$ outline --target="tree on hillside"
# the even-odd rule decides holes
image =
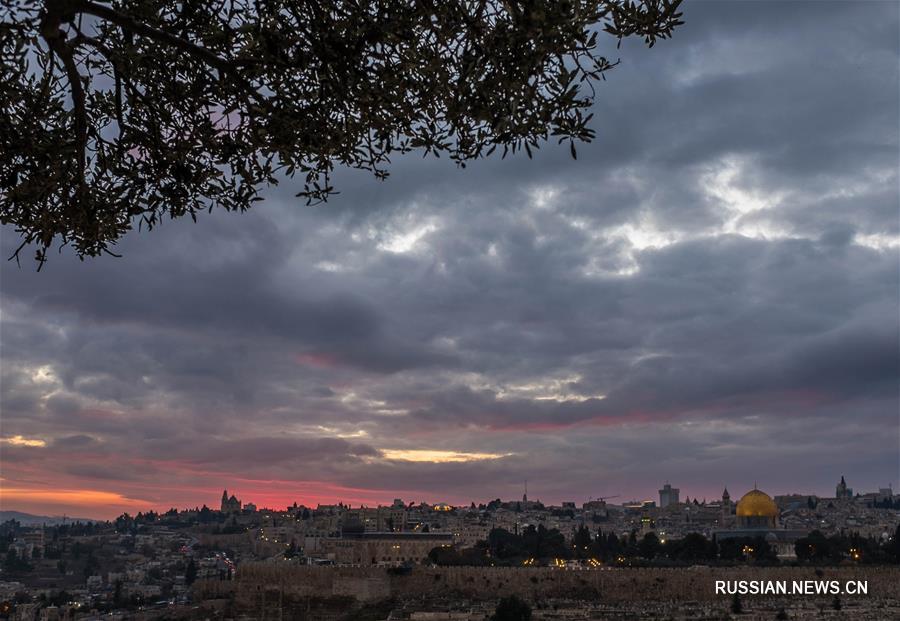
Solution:
[[[579,528],[575,531],[573,538],[573,550],[576,557],[582,559],[590,556],[591,550],[592,539],[589,529],[582,523]]]
[[[493,621],[530,621],[532,614],[531,606],[516,595],[512,595],[501,599],[496,607],[493,617]]]
[[[531,524],[523,530],[521,537],[522,546],[529,556],[536,558],[571,558],[570,549],[566,546],[565,537],[556,529],[547,529],[543,524],[539,524],[536,528]]]
[[[680,540],[669,541],[666,545],[667,553],[674,559],[687,562],[693,562],[715,560],[717,555],[717,548],[715,543],[709,541],[701,533],[690,533]]]
[[[899,522],[892,537],[886,545],[885,547],[888,554],[893,558],[894,562],[900,564],[900,524]]]
[[[820,562],[830,560],[840,560],[840,551],[835,549],[831,542],[824,534],[817,530],[814,530],[805,537],[798,539],[794,545],[796,555],[799,561],[805,561]]]
[[[658,537],[654,532],[647,532],[638,545],[639,555],[648,560],[651,560],[662,552],[662,546]]]
[[[736,592],[732,599],[730,609],[733,614],[741,614],[743,611],[743,605],[740,597]]]
[[[165,215],[174,218],[216,208],[243,211],[260,199],[260,189],[284,176],[300,175],[305,185],[299,196],[316,203],[336,191],[329,179],[335,165],[367,170],[384,179],[392,155],[418,149],[432,155],[446,154],[459,165],[495,152],[532,151],[547,139],[574,144],[594,138],[588,112],[596,82],[617,63],[598,54],[598,32],[620,39],[635,35],[651,46],[681,24],[678,0],[450,0],[443,2],[309,2],[302,0],[198,0],[190,2],[171,0],[0,0],[0,59],[4,75],[0,85],[0,222],[16,227],[24,247],[34,243],[40,263],[54,240],[72,245],[80,257],[102,254],[133,226],[154,227]]]
[[[198,571],[196,563],[193,556],[189,561],[186,567],[185,574],[185,584],[190,585],[196,580]]]

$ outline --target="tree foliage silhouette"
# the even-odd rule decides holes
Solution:
[[[317,203],[336,191],[329,178],[336,165],[367,170],[384,179],[391,156],[417,149],[432,155],[446,154],[460,166],[496,151],[529,153],[547,139],[574,144],[594,138],[588,111],[596,82],[617,63],[598,54],[598,35],[642,37],[650,47],[680,24],[679,0],[475,0],[368,2],[289,0],[42,0],[0,0],[0,54],[4,75],[0,88],[0,221],[15,226],[24,247],[33,243],[41,265],[51,244],[71,245],[81,257],[105,253],[132,227],[154,227],[165,215],[175,218],[217,208],[243,211],[259,200],[262,187],[299,174],[305,187],[298,195]]]
[[[495,612],[491,619],[494,621],[530,621],[532,615],[532,611],[530,605],[516,595],[512,595],[500,599],[496,607]]]
[[[743,605],[740,597],[736,592],[732,599],[730,609],[733,614],[742,614],[743,610]]]

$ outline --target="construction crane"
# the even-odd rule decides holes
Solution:
[[[604,502],[608,499],[617,498],[621,496],[619,495],[608,495],[610,496],[605,496],[589,497],[589,501],[598,500],[602,502]]]

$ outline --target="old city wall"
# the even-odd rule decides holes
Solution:
[[[514,593],[527,598],[584,598],[615,602],[627,602],[635,599],[669,601],[699,601],[720,600],[722,596],[715,593],[715,580],[838,580],[843,583],[849,580],[868,580],[869,597],[900,598],[900,568],[884,567],[856,567],[822,568],[819,576],[813,568],[788,567],[756,568],[745,567],[713,568],[706,567],[669,569],[656,568],[573,571],[545,568],[415,568],[409,575],[394,574],[382,568],[308,567],[256,563],[241,566],[234,582],[227,589],[233,588],[238,604],[252,605],[266,591],[293,598],[353,597],[364,602],[389,597],[444,598],[449,596],[476,599],[491,599]]]

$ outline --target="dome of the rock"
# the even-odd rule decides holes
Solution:
[[[740,517],[777,517],[779,513],[777,506],[770,496],[759,490],[755,489],[746,493],[737,504],[736,509],[736,515]]]

